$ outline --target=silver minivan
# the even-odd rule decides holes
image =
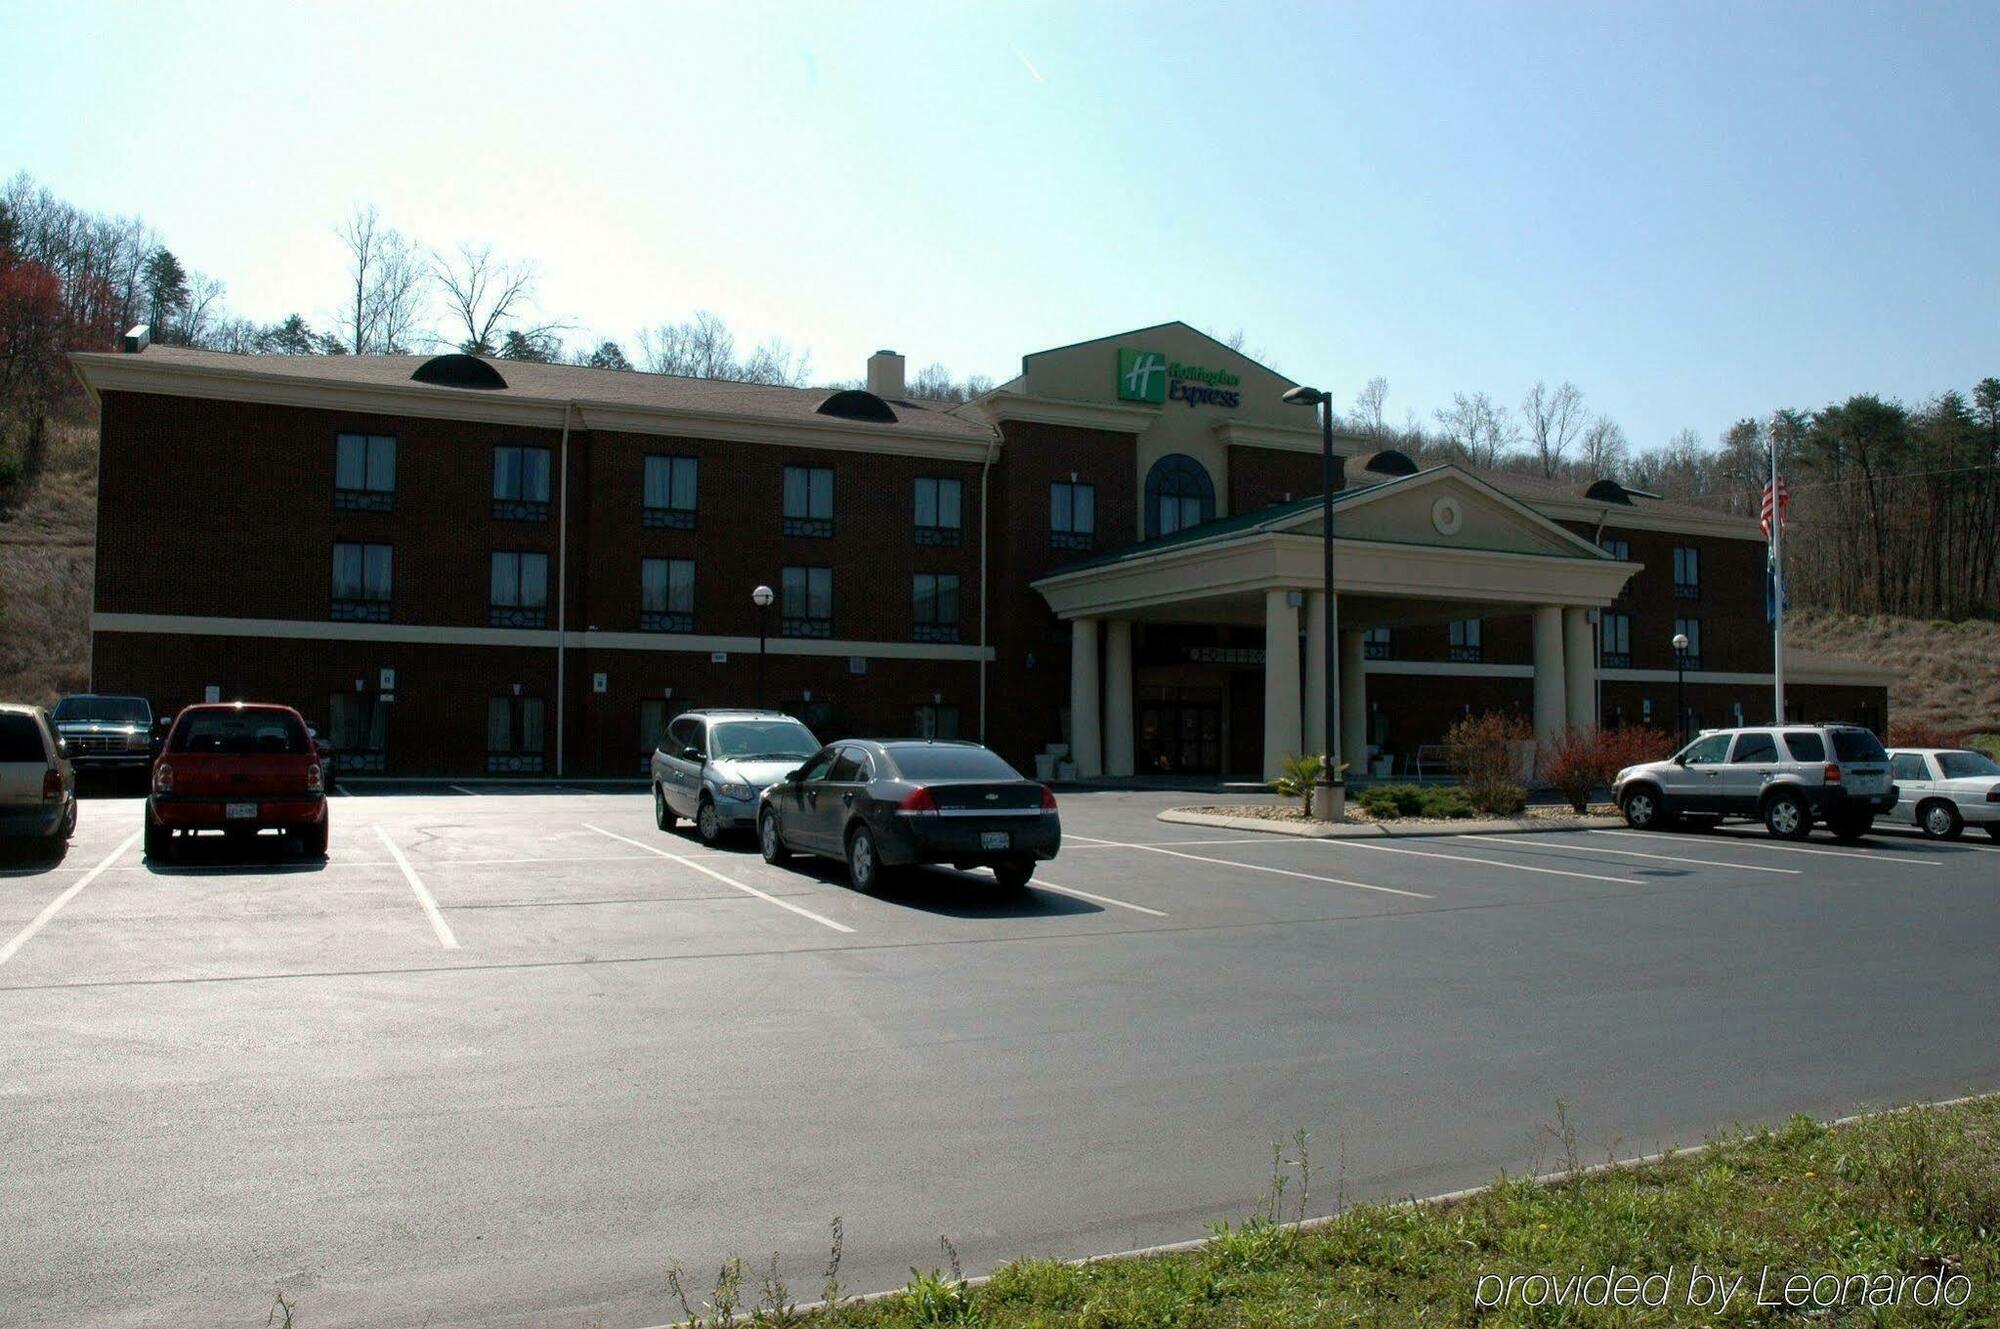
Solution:
[[[1888,815],[1898,802],[1886,751],[1872,730],[1847,724],[1792,724],[1706,731],[1672,757],[1619,770],[1613,784],[1614,799],[1634,829],[1659,829],[1687,820],[1700,822],[1738,816],[1762,821],[1774,837],[1802,840],[1818,820],[1842,840],[1858,839],[1868,832],[1876,815]]]
[[[77,819],[76,778],[65,745],[42,708],[0,703],[0,838],[37,840],[51,845],[60,843],[73,833]]]
[[[762,791],[813,756],[822,746],[802,721],[779,711],[714,709],[689,711],[673,719],[651,761],[656,823],[661,830],[671,829],[679,818],[691,819],[702,842],[714,845],[728,832],[754,828]]]

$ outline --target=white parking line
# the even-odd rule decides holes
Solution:
[[[134,832],[105,858],[57,896],[29,923],[0,949],[0,965],[4,965],[78,894],[131,848],[140,838],[140,832]]]
[[[1146,851],[1209,864],[1346,886],[1367,891],[1383,893],[1417,899],[1434,899],[1430,895],[1406,890],[1322,875],[1260,865],[1250,864],[1186,853],[1159,845],[1122,842],[1100,841],[1102,845]]]
[[[687,857],[672,853],[588,823],[582,823],[586,828],[700,872],[738,890],[778,906],[841,933],[852,933],[854,929],[717,872]]]
[[[459,943],[443,918],[436,902],[408,861],[383,828],[378,824],[374,829],[411,887],[426,914],[441,945],[447,949],[459,949]]]
[[[1377,852],[1411,855],[1498,867],[1504,869],[1625,885],[1639,886],[1646,883],[1633,879],[1547,868],[1502,860],[1386,846],[1348,838],[1323,838],[1309,842],[1333,847],[1364,849]]]
[[[1166,912],[1051,882],[1039,876],[1032,878],[1031,884],[1052,891],[1100,903],[1119,907],[1150,916],[1164,918],[1169,916]]]
[[[1532,847],[1555,850],[1568,849],[1587,854],[1602,854],[1683,864],[1788,875],[1802,875],[1802,870],[1714,861],[1607,848],[1595,848],[1542,841],[1522,841],[1517,838],[1469,834],[1458,838],[1501,844],[1525,844]]]
[[[1893,861],[1902,864],[1936,867],[1941,865],[1934,859],[1912,858],[1858,851],[1835,850],[1789,844],[1777,844],[1749,836],[1723,835],[1692,836],[1652,831],[1637,832],[1631,831],[1592,830],[1585,833],[1647,839],[1668,839],[1701,843],[1733,843],[1756,849],[1812,855],[1851,858],[1875,862]]]

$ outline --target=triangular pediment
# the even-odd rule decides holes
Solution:
[[[1549,555],[1597,559],[1605,556],[1587,541],[1456,466],[1446,464],[1395,480],[1340,492],[1335,501],[1334,530],[1337,539],[1410,544],[1475,551]],[[1321,529],[1321,514],[1316,505],[1301,505],[1299,509],[1262,529],[1317,536]]]

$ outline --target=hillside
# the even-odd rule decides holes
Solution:
[[[83,687],[87,682],[94,524],[95,426],[70,422],[53,426],[48,451],[15,504],[0,513],[0,698],[50,703],[61,693]],[[2000,621],[1971,621],[1958,623],[1800,611],[1788,618],[1788,640],[1800,648],[1896,666],[1901,674],[1889,693],[1892,718],[1978,732],[2000,732]]]

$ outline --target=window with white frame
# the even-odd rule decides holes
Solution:
[[[1392,629],[1385,627],[1368,628],[1363,637],[1363,649],[1364,659],[1386,660],[1393,658],[1393,642]]]
[[[393,547],[389,545],[339,542],[333,545],[330,618],[340,621],[387,622],[390,617],[393,565]]]
[[[1631,631],[1631,615],[1622,613],[1608,613],[1601,616],[1601,667],[1622,669],[1631,667],[1630,641]]]
[[[1095,492],[1093,484],[1073,481],[1059,481],[1050,484],[1051,546],[1058,549],[1089,550],[1094,547],[1095,527]]]
[[[510,695],[489,697],[487,728],[488,737],[487,770],[489,774],[539,774],[544,770],[546,742],[546,709],[544,699],[534,696]]]
[[[1482,619],[1453,620],[1449,627],[1449,659],[1453,662],[1464,662],[1477,663],[1483,659],[1482,640]]]
[[[782,569],[780,600],[780,635],[791,637],[831,637],[833,614],[832,571],[830,567],[793,566]]]
[[[918,573],[913,576],[913,639],[922,642],[956,643],[960,639],[959,616],[959,577],[955,574]]]
[[[1673,562],[1675,593],[1677,598],[1698,598],[1700,594],[1700,570],[1699,549],[1691,546],[1676,546],[1673,551]]]
[[[502,445],[494,448],[492,517],[502,520],[532,522],[546,521],[549,515],[551,484],[550,449],[541,447]]]
[[[691,559],[647,557],[642,560],[642,584],[641,629],[645,631],[686,633],[694,631],[694,563]]]

